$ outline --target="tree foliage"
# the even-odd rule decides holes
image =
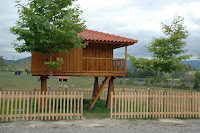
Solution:
[[[69,52],[73,48],[80,48],[86,46],[81,43],[84,38],[76,35],[79,33],[85,28],[84,20],[80,18],[82,11],[80,11],[78,6],[72,6],[75,0],[31,0],[27,5],[20,4],[17,0],[17,4],[19,16],[19,20],[15,26],[11,28],[11,33],[12,33],[18,36],[16,40],[19,41],[23,41],[23,43],[14,43],[14,46],[17,52],[30,52],[32,53],[35,52],[45,53],[49,54],[51,52]]]
[[[199,89],[200,88],[199,83],[200,85],[200,72],[197,71],[194,76],[194,82],[193,89]]]
[[[175,17],[173,21],[169,25],[165,24],[162,23],[162,27],[165,37],[155,38],[154,37],[148,46],[147,45],[147,49],[151,54],[152,52],[152,57],[151,59],[143,58],[137,58],[133,56],[129,56],[132,66],[146,70],[154,70],[156,74],[155,75],[155,79],[156,77],[158,72],[172,73],[174,71],[179,71],[183,69],[183,64],[182,66],[181,61],[189,59],[192,55],[182,55],[187,51],[183,49],[185,48],[186,43],[185,39],[190,35],[186,29],[186,26],[183,25],[183,20],[184,19],[179,16]]]
[[[51,87],[52,68],[59,68],[58,66],[64,62],[61,58],[56,61],[52,61],[52,52],[57,52],[61,53],[64,52],[68,53],[74,48],[82,48],[86,46],[82,42],[84,38],[76,34],[82,32],[85,27],[84,20],[80,16],[82,12],[79,8],[79,6],[72,4],[77,0],[29,0],[29,3],[26,5],[20,4],[20,1],[17,1],[17,4],[19,16],[19,20],[16,25],[10,29],[11,33],[12,33],[18,36],[16,40],[19,41],[24,41],[19,43],[15,42],[14,45],[16,51],[21,53],[22,52],[30,52],[32,53],[37,52],[51,55],[50,56],[50,62],[45,62],[50,68],[50,85]]]
[[[6,65],[4,61],[3,56],[0,56],[0,69],[5,66],[6,66]]]

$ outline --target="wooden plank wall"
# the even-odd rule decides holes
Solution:
[[[83,93],[75,92],[64,92],[49,91],[48,90],[46,94],[40,92],[40,91],[35,92],[31,91],[31,93],[24,92],[20,91],[21,92],[7,91],[0,91],[0,117],[1,121],[14,121],[18,119],[21,120],[45,120],[76,119],[82,119],[83,115]],[[41,105],[42,109],[40,109],[40,103]]]
[[[65,64],[61,65],[61,69],[53,69],[53,72],[77,72],[81,71],[82,67],[82,49],[80,49],[76,48],[78,49],[73,49],[72,48],[71,53],[60,53],[62,54],[57,53],[53,53],[52,56],[52,61],[55,61],[56,59],[56,57],[62,57],[64,61],[64,63]],[[36,53],[38,52],[32,54],[32,58],[31,69],[32,75],[40,75],[41,72],[46,72],[46,73],[42,75],[49,75],[49,69],[47,65],[44,65],[45,60],[46,61],[49,61],[49,55],[47,54]]]
[[[83,59],[82,64],[83,62],[82,69],[84,71],[113,71],[113,45],[111,44],[107,44],[95,43],[91,44],[90,42],[90,44],[86,46],[87,47],[83,49]]]

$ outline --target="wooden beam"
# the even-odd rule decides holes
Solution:
[[[107,93],[107,101],[106,101],[106,107],[109,108],[111,107],[111,93],[113,93],[114,94],[114,82],[113,81],[114,80],[114,77],[111,77],[110,81],[109,81],[108,93]],[[115,103],[115,99],[113,99],[113,103]],[[114,105],[114,104],[113,105]]]
[[[127,45],[125,48],[125,74],[127,71]]]
[[[44,75],[40,77],[41,81],[41,96],[43,93],[43,91],[46,96],[47,86],[47,82],[48,76]],[[44,105],[42,105],[42,97],[40,100],[40,109],[45,108],[46,102],[46,98],[44,98],[44,103],[43,101]]]
[[[95,77],[94,84],[93,96],[94,98],[96,94],[99,89],[98,78],[99,77]]]
[[[118,77],[122,77],[126,75],[127,74],[123,71],[83,71],[81,72],[53,72],[53,75],[56,76],[75,76],[90,77],[112,77],[110,76]],[[38,76],[45,75],[49,75],[49,71],[38,71],[36,72],[32,72],[32,76]]]
[[[89,107],[91,110],[100,96],[107,83],[108,83],[111,78],[112,77],[106,77],[101,85],[99,90],[96,95],[92,100],[90,105]]]

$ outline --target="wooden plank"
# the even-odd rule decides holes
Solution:
[[[21,104],[22,100],[21,102],[22,98],[22,91],[20,91],[19,102],[19,114],[18,118],[20,119],[21,115]]]
[[[34,103],[34,120],[36,120],[36,114],[35,116],[36,112],[36,107],[37,99],[37,95],[36,97],[37,92],[33,92],[35,93],[34,96],[34,100],[35,98]]]
[[[67,111],[66,116],[67,114],[67,120],[69,116],[69,90],[67,93]]]
[[[76,114],[76,98],[77,100],[76,94],[76,90],[74,93],[74,112],[72,113]],[[75,118],[75,115],[74,116]]]
[[[133,118],[133,92],[131,92],[131,118]]]
[[[110,117],[112,120],[113,112],[113,93],[111,93],[111,102],[110,113]],[[115,100],[117,100],[116,97]],[[116,117],[116,112],[115,115]],[[115,108],[115,110],[116,110],[116,109]]]
[[[51,103],[52,95],[52,91],[49,91],[49,115],[48,120],[52,119],[51,118],[52,111],[51,113],[52,110],[50,109],[52,108]]]
[[[5,102],[6,100],[5,95],[6,97],[5,93],[5,91],[2,95],[3,99],[2,112],[2,123],[4,121],[4,117],[5,109]]]
[[[124,95],[125,103],[124,102],[125,105],[125,120],[127,117],[127,92],[125,92],[125,97]]]
[[[23,111],[22,120],[24,120],[25,116],[25,106],[26,98],[26,94],[24,90],[23,95]]]
[[[122,101],[121,114],[121,118],[123,118],[124,114],[124,92],[122,92],[122,96],[121,99],[122,97]]]
[[[70,119],[72,119],[72,105],[73,107],[72,103],[73,99],[72,97],[72,93],[71,91],[70,98]]]
[[[81,92],[81,120],[83,117],[83,92]]]
[[[61,90],[59,98],[60,102],[60,106],[59,119],[62,119],[62,110],[63,112],[62,105],[62,100],[63,96],[62,98],[63,95]]]
[[[15,110],[14,121],[16,121],[17,113],[17,105],[18,101],[17,103],[18,100],[18,96],[17,98],[18,92],[19,91],[16,91],[15,100]],[[0,104],[1,102],[1,97],[0,99]],[[0,93],[1,93],[1,92],[0,91]]]
[[[38,110],[37,114],[38,113],[37,118],[39,121],[40,117],[40,109],[41,105],[40,107],[41,94],[39,93],[37,94],[38,98]]]
[[[108,83],[111,78],[112,77],[107,77],[104,81],[106,82],[103,82],[100,89],[98,93],[92,102],[90,106],[90,109],[93,108],[94,105],[100,96],[107,83]]]
[[[63,117],[64,121],[66,119],[65,112],[66,114],[65,110],[66,104],[66,91],[64,91],[63,104],[63,115],[64,113]]]
[[[137,105],[136,107],[137,103],[136,99],[137,101],[137,95],[135,90],[134,95],[134,118],[136,118],[136,115],[137,111],[136,109]],[[147,103],[147,105],[148,105],[148,104]]]
[[[79,113],[80,109],[80,92],[78,90],[77,97],[77,119],[79,119],[79,117],[80,111]]]
[[[117,111],[116,112],[117,108],[117,100],[115,95],[113,94],[115,93],[110,93],[114,95],[113,100],[111,96],[111,98],[114,102],[114,107],[115,105],[114,109],[115,111],[115,117],[116,119],[116,115]],[[112,109],[112,108],[111,107],[111,109]]]
[[[118,102],[119,100],[118,105],[118,115],[119,113],[118,118],[120,118],[120,114],[121,106],[120,107],[121,103],[121,92],[119,92]]]
[[[14,91],[12,91],[11,102],[11,108],[10,117],[10,121],[12,121],[13,117],[13,108],[14,96]],[[1,105],[1,101],[0,103]]]
[[[143,116],[141,117],[145,118],[146,113],[145,109],[145,105],[146,99],[145,101],[146,96],[145,98],[145,92],[143,92],[142,95],[142,99],[143,111]]]
[[[197,119],[197,111],[198,113],[197,106],[198,106],[197,101],[197,93],[195,93],[195,116]]]
[[[58,102],[59,96],[57,95],[59,95],[57,91],[56,98],[56,113],[55,117],[56,115],[56,120],[58,120]]]
[[[27,97],[27,103],[26,116],[26,120],[29,120],[29,95],[31,94],[26,95]]]
[[[44,109],[45,114],[44,119],[47,120],[47,108],[48,100],[49,96],[48,98],[49,94],[49,91],[45,92],[45,99],[44,97],[45,102],[44,100],[45,106],[45,111]]]
[[[158,104],[158,118],[160,118],[161,112],[160,114],[161,110],[161,94],[162,93],[158,92],[158,99],[159,97]]]
[[[32,116],[33,108],[33,91],[31,91],[31,97],[30,110],[30,120],[32,120]]]
[[[10,98],[9,95],[10,97],[10,91],[8,91],[7,106],[6,113],[6,121],[8,121],[9,108],[9,104],[10,100],[9,102]]]

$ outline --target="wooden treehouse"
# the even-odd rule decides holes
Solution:
[[[121,77],[126,75],[127,69],[126,71],[127,61],[126,55],[127,53],[127,46],[132,45],[138,42],[137,40],[122,37],[86,29],[81,33],[77,35],[82,36],[86,39],[82,42],[87,42],[88,44],[86,48],[80,49],[76,48],[71,50],[71,53],[61,53],[63,54],[55,53],[52,54],[53,61],[56,60],[56,57],[62,57],[64,61],[64,65],[61,65],[61,69],[53,69],[52,73],[55,76],[82,76],[95,77],[94,83],[94,87],[93,96],[90,106],[92,108],[100,96],[107,83],[109,85],[108,90],[107,107],[110,107],[110,102],[111,92],[115,93],[114,92],[114,88],[113,79],[116,77]],[[48,78],[50,71],[47,65],[43,65],[45,61],[49,61],[49,55],[38,53],[33,53],[32,55],[31,72],[33,76],[41,76],[41,90],[45,91],[47,90],[46,79]],[[113,50],[121,47],[125,47],[125,59],[113,58]],[[99,87],[98,81],[98,77],[105,77],[101,85]]]

